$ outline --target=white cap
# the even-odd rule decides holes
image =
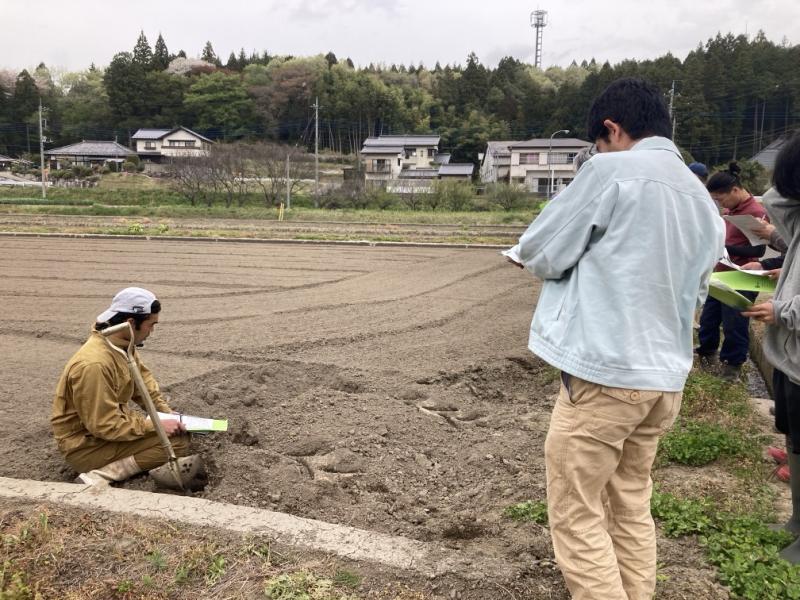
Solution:
[[[145,289],[136,287],[130,287],[124,289],[117,293],[113,299],[110,308],[97,316],[96,323],[102,323],[106,322],[112,318],[118,313],[127,313],[149,315],[151,311],[151,305],[157,298],[153,293]]]

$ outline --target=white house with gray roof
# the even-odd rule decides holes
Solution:
[[[383,183],[401,178],[401,172],[422,169],[430,169],[435,168],[435,159],[438,152],[438,145],[441,137],[437,135],[385,135],[366,138],[361,151],[361,160],[364,167],[365,179],[366,183]]]
[[[184,156],[203,156],[207,154],[209,147],[213,141],[185,127],[181,126],[169,129],[141,128],[131,138],[136,153],[142,160],[154,162],[161,162],[165,157]]]
[[[136,154],[132,150],[114,141],[84,141],[74,144],[49,150],[44,152],[51,169],[63,169],[67,164],[87,166],[114,164],[121,164],[127,158]]]
[[[552,193],[557,193],[573,180],[576,172],[574,161],[578,153],[585,148],[591,146],[591,142],[573,138],[536,138],[525,141],[488,141],[486,152],[481,157],[481,179],[484,183],[505,182],[525,186],[529,191],[546,195],[552,177],[553,186]]]
[[[367,138],[361,150],[361,159],[367,184],[385,186],[390,190],[404,190],[410,183],[403,183],[412,180],[420,182],[415,189],[421,191],[433,191],[432,180],[445,178],[470,180],[475,166],[470,163],[462,164],[450,163],[450,153],[438,153],[439,135],[386,135]]]

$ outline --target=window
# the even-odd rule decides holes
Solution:
[[[171,147],[180,147],[191,148],[195,146],[195,140],[169,140],[167,144]]]
[[[413,158],[411,157],[416,157],[417,151],[416,153],[416,149],[406,149],[405,152],[405,158],[408,159]]]
[[[533,165],[534,164],[539,165],[539,152],[533,153],[520,153],[520,160],[519,164],[529,164]]]
[[[574,153],[556,152],[552,152],[549,157],[549,164],[571,164],[572,159],[575,155]],[[572,158],[568,158],[571,154]]]
[[[145,150],[152,150],[156,149],[156,146],[155,141],[148,141],[150,140],[146,141],[144,146]]]

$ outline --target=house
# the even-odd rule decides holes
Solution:
[[[407,179],[412,177],[407,176],[409,171],[428,171],[428,178],[435,177],[430,171],[438,172],[438,165],[436,161],[440,136],[436,135],[388,135],[366,138],[361,151],[361,159],[365,176],[365,183],[375,185],[385,185],[390,181],[402,178]]]
[[[9,170],[13,164],[16,164],[19,160],[0,154],[0,171]]]
[[[52,169],[63,169],[68,163],[74,165],[91,166],[95,165],[104,166],[111,164],[120,165],[127,157],[135,156],[135,152],[115,141],[83,141],[78,143],[45,151],[46,159]]]
[[[591,146],[590,142],[574,138],[536,138],[525,141],[506,141],[488,142],[486,151],[481,158],[481,180],[486,183],[502,181],[523,185],[531,192],[548,195],[548,188],[552,182],[551,194],[557,193],[573,180],[575,174],[574,159],[581,150]]]
[[[213,141],[185,127],[180,126],[170,129],[141,128],[130,138],[134,145],[134,150],[141,160],[156,163],[160,163],[167,157],[205,156]]]
[[[776,157],[788,139],[787,136],[781,136],[764,148],[751,158],[751,160],[757,162],[769,171],[773,171],[774,169]]]

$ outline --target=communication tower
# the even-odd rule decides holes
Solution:
[[[535,28],[536,32],[535,47],[535,55],[534,64],[536,68],[541,68],[542,56],[542,44],[543,30],[547,23],[547,11],[537,9],[531,13],[530,18],[531,27]]]

